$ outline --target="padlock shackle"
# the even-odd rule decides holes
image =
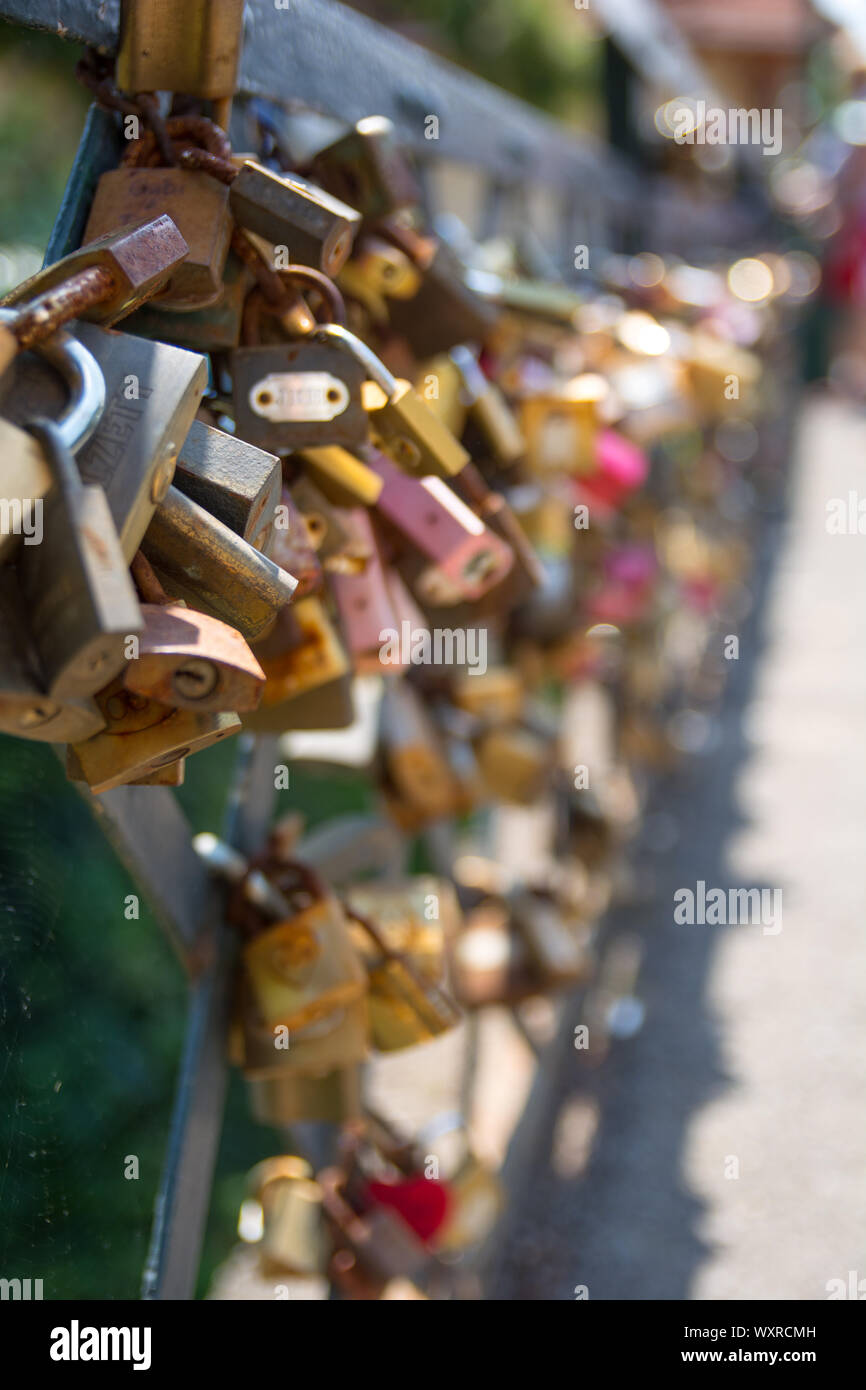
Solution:
[[[69,388],[70,396],[69,403],[55,422],[59,442],[72,453],[77,452],[93,434],[104,411],[106,397],[105,380],[97,361],[86,347],[68,331],[60,329],[45,342],[33,346],[32,350],[45,359],[60,373]],[[0,308],[0,323],[14,320],[17,316],[14,310]]]
[[[390,402],[398,392],[398,381],[368,345],[341,324],[321,324],[310,336],[314,340],[341,344],[367,371],[369,376],[386,394]]]

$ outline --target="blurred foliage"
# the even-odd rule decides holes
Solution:
[[[41,251],[46,244],[78,143],[90,96],[75,80],[74,68],[81,50],[52,36],[25,31],[0,23],[0,149],[0,248],[21,242]]]
[[[357,7],[382,22],[395,24],[409,37],[429,45],[450,59],[530,103],[563,118],[571,118],[585,126],[594,126],[601,116],[602,47],[599,31],[585,11],[576,10],[571,0],[445,0],[379,0],[373,4],[358,0]]]

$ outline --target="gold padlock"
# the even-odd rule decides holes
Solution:
[[[408,956],[395,952],[373,922],[354,908],[347,908],[350,919],[361,930],[355,939],[364,950],[363,959],[368,978],[367,1004],[369,1016],[371,1044],[376,1051],[387,1052],[405,1049],[433,1039],[450,1030],[460,1021],[461,1013],[457,1005],[429,976],[422,974]]]
[[[168,707],[124,688],[122,674],[94,697],[105,722],[105,728],[93,737],[70,745],[67,756],[67,775],[73,780],[85,780],[93,792],[100,793],[127,782],[148,776],[185,755],[202,749],[239,731],[242,723],[234,712],[199,713]]]

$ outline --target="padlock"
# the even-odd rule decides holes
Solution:
[[[276,173],[249,159],[243,159],[230,185],[229,196],[231,211],[239,226],[262,237],[271,244],[287,246],[291,261],[309,265],[332,277],[340,270],[349,256],[361,219],[360,213],[354,208],[296,174],[286,172]]]
[[[428,408],[455,437],[461,440],[468,421],[469,408],[464,379],[451,353],[443,353],[420,364],[415,377],[415,389],[425,402]]]
[[[460,922],[460,909],[453,884],[449,880],[429,874],[420,874],[404,879],[369,880],[351,884],[343,892],[350,911],[354,910],[373,922],[389,949],[398,954],[407,956],[422,977],[441,984],[445,974],[446,946],[458,933]],[[369,942],[368,934],[351,923],[350,928],[354,939]]]
[[[294,863],[280,864],[269,860],[265,871],[272,884],[292,902],[289,893],[294,890],[297,900],[308,903],[277,924],[260,923],[253,937],[244,944],[242,955],[243,969],[258,1016],[267,1030],[282,1026],[292,1032],[317,1023],[361,999],[365,989],[365,975],[350,938],[345,915],[338,901],[310,869]]]
[[[421,202],[421,193],[393,124],[387,117],[374,115],[360,119],[350,130],[317,153],[311,162],[311,173],[323,187],[361,212],[366,221],[375,222],[381,218],[416,205]]]
[[[463,600],[474,601],[503,581],[513,562],[511,549],[495,535],[440,477],[413,478],[407,475],[379,450],[369,446],[361,450],[360,458],[341,448],[303,449],[303,462],[333,502],[372,506],[400,544],[400,551],[411,573],[413,586],[421,601],[445,605]]]
[[[389,1280],[399,1277],[413,1278],[420,1275],[430,1260],[428,1252],[409,1227],[395,1212],[384,1206],[369,1204],[363,1212],[356,1209],[361,1204],[356,1194],[354,1206],[347,1198],[344,1173],[338,1168],[322,1170],[318,1178],[323,1194],[323,1205],[335,1251],[331,1264],[331,1277],[342,1283],[348,1278],[348,1286],[363,1297],[378,1298]],[[350,1257],[347,1263],[341,1256]]]
[[[243,22],[243,0],[193,0],[180,10],[169,0],[122,0],[116,78],[119,90],[130,93],[168,91],[212,100],[231,97],[235,92]]]
[[[364,451],[365,462],[383,483],[375,504],[377,512],[417,554],[418,560],[413,565],[411,554],[403,552],[411,572],[413,587],[420,600],[435,605],[477,600],[503,582],[513,564],[513,552],[440,477],[428,476],[418,479],[405,475],[381,451],[371,448]]]
[[[304,514],[296,504],[290,488],[284,483],[280,486],[279,499],[275,513],[273,531],[267,545],[268,556],[282,569],[292,574],[298,581],[294,602],[323,590],[324,578],[317,548],[318,537],[311,531]]]
[[[372,920],[350,907],[349,917],[362,931],[354,937],[358,944],[367,939],[362,959],[368,976],[367,1003],[372,1048],[381,1052],[401,1050],[433,1039],[452,1029],[460,1022],[461,1014],[456,1004],[436,982],[418,970],[409,956],[394,951]]]
[[[457,707],[488,725],[510,724],[520,719],[526,702],[526,687],[518,671],[508,665],[490,668],[485,672],[456,676],[451,691],[453,701]]]
[[[208,377],[205,358],[181,349],[88,324],[76,324],[75,337],[95,359],[104,378],[106,404],[91,438],[78,450],[77,461],[84,482],[102,485],[128,563],[136,552],[157,504],[164,498],[172,479],[178,452],[190,429]],[[0,405],[9,419],[19,424],[35,415],[57,417],[64,406],[64,387],[37,355],[23,353],[0,384]],[[39,351],[46,356],[46,344]]]
[[[259,710],[245,718],[249,728],[261,731],[268,728],[317,727],[345,727],[354,717],[351,701],[345,709],[346,719],[340,724],[293,724],[288,716],[309,696],[311,715],[319,711],[322,719],[333,717],[334,712],[329,706],[337,694],[337,714],[344,710],[345,702],[341,696],[352,672],[345,649],[322,601],[318,596],[312,595],[298,601],[279,615],[273,628],[266,637],[255,644],[254,651],[266,674],[267,682]]]
[[[343,508],[334,505],[308,474],[304,473],[291,481],[290,488],[291,495],[303,517],[308,537],[323,566],[327,568],[356,568],[364,562],[365,553],[358,553],[357,535],[346,525]]]
[[[540,796],[548,783],[554,757],[551,741],[541,733],[524,725],[513,724],[490,728],[475,741],[474,746],[480,772],[490,797],[497,800],[524,805],[530,804]]]
[[[248,981],[243,981],[239,989],[237,1060],[248,1082],[274,1080],[295,1075],[309,1077],[326,1075],[364,1061],[368,1055],[370,1043],[367,1004],[362,996],[331,1011],[328,1015],[287,1032],[284,1026],[264,1024]]]
[[[477,427],[493,457],[503,466],[511,466],[523,456],[526,446],[516,417],[498,386],[486,376],[472,350],[463,344],[452,348],[449,356],[457,368],[469,410],[470,418]]]
[[[179,490],[228,526],[252,547],[269,556],[282,488],[282,475],[278,459],[242,439],[196,420],[192,424],[179,453],[173,483]]]
[[[455,253],[443,242],[438,242],[431,257],[423,263],[421,288],[410,300],[391,299],[388,305],[391,328],[407,341],[414,355],[422,359],[435,356],[462,344],[483,344],[497,324],[498,312],[468,285],[465,270]]]
[[[456,1254],[481,1245],[490,1235],[505,1209],[506,1199],[505,1189],[497,1174],[472,1151],[462,1115],[456,1112],[448,1112],[425,1124],[410,1142],[403,1140],[378,1115],[373,1118],[373,1127],[384,1131],[387,1138],[383,1148],[387,1157],[405,1174],[420,1174],[425,1166],[426,1156],[432,1154],[438,1159],[442,1176],[438,1181],[446,1196],[442,1218],[424,1238],[429,1248],[437,1253]]]
[[[584,475],[594,472],[595,466],[597,437],[601,426],[599,407],[607,391],[605,380],[595,374],[586,374],[574,378],[557,390],[534,393],[522,400],[520,406],[520,427],[526,442],[526,463],[530,471],[542,478],[558,473]]]
[[[141,779],[184,756],[202,749],[239,731],[242,725],[234,712],[197,713],[163,705],[125,689],[119,676],[94,697],[106,723],[105,729],[85,741],[70,745],[67,756],[67,776],[74,780],[83,780],[97,794],[128,782]]]
[[[354,671],[359,674],[382,674],[381,654],[383,634],[396,629],[397,617],[392,603],[381,556],[369,515],[363,508],[356,508],[351,514],[355,528],[370,552],[364,566],[354,571],[336,572],[329,575],[329,587],[333,596],[341,628]],[[395,674],[405,667],[399,665],[388,668],[390,674]]]
[[[417,694],[403,680],[389,680],[386,684],[380,714],[381,739],[385,770],[398,795],[418,815],[430,821],[450,814],[456,793],[455,782],[436,731]]]
[[[420,287],[420,274],[409,258],[395,247],[377,237],[366,237],[340,271],[338,282],[343,294],[360,301],[375,324],[386,325],[388,320],[388,298],[411,298]]]
[[[241,347],[230,356],[237,433],[251,443],[281,456],[314,445],[359,445],[369,438],[369,423],[361,395],[365,376],[365,368],[338,346],[308,337],[299,341]]]
[[[0,732],[32,740],[60,743],[89,738],[105,726],[105,721],[95,702],[87,698],[60,702],[47,696],[26,628],[16,574],[10,565],[0,569]]]
[[[88,238],[89,244],[44,267],[5,295],[1,302],[5,306],[17,306],[21,313],[32,300],[41,299],[40,311],[48,315],[58,306],[46,298],[52,291],[56,297],[77,292],[77,300],[67,306],[62,321],[74,317],[109,326],[164,289],[172,274],[177,274],[189,251],[185,238],[165,209],[157,208],[123,223],[119,219]],[[88,271],[98,272],[85,278],[82,273]]]
[[[220,297],[232,230],[228,188],[205,173],[192,169],[138,167],[126,161],[121,167],[102,174],[98,182],[82,240],[82,250],[89,250],[107,234],[120,229],[131,229],[161,214],[167,214],[188,245],[188,255],[172,273],[166,285],[153,297],[152,306],[179,311],[199,310],[216,302]],[[125,159],[135,152],[128,150]]]
[[[280,609],[292,601],[298,582],[191,499],[171,486],[153,516],[141,547],[171,595],[183,598],[194,608],[218,618],[236,628],[248,641],[260,636],[271,627]]]
[[[260,1203],[262,1218],[262,1235],[260,1245],[260,1260],[265,1274],[284,1271],[300,1275],[322,1274],[326,1271],[328,1250],[322,1207],[321,1187],[313,1180],[313,1170],[306,1161],[293,1155],[285,1155],[258,1163],[247,1177],[248,1199]]]
[[[469,461],[469,455],[429,409],[408,381],[400,381],[389,372],[384,363],[355,335],[336,323],[320,324],[312,335],[313,339],[342,346],[348,356],[360,363],[367,378],[362,389],[362,395],[374,436],[403,469],[423,475],[433,474],[447,479],[459,473]]]
[[[52,340],[51,352],[65,364],[66,375],[82,383],[76,399],[60,424],[41,419],[29,427],[44,451],[55,484],[42,503],[42,534],[39,546],[23,546],[19,563],[19,579],[29,627],[48,695],[58,700],[88,696],[112,679],[124,664],[127,639],[141,629],[140,609],[101,486],[82,483],[73,452],[92,430],[104,401],[104,383],[96,362],[80,344],[62,329]]]
[[[196,711],[252,710],[257,707],[265,682],[265,675],[240,633],[216,619],[173,603],[144,603],[141,609],[144,625],[138,641],[138,653],[123,669],[123,681],[126,688],[160,703]]]
[[[42,420],[29,427],[47,455],[57,483],[45,502],[43,539],[41,545],[24,551],[18,565],[21,589],[28,616],[28,624],[49,695],[60,700],[91,695],[113,678],[125,663],[129,639],[140,631],[143,618],[101,486],[82,484],[72,453],[66,446],[60,426]]]

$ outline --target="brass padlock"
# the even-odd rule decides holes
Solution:
[[[270,883],[287,898],[291,914],[275,924],[263,924],[260,917],[236,903],[229,915],[254,933],[243,947],[242,958],[244,973],[258,1017],[267,1030],[280,1026],[292,1032],[317,1023],[358,1001],[366,989],[364,972],[351,941],[344,913],[339,903],[312,870],[300,864],[266,859],[262,867]],[[306,904],[293,909],[291,903]]]
[[[165,496],[173,476],[177,454],[190,428],[207,382],[207,363],[203,357],[171,346],[79,322],[73,335],[97,362],[105,382],[105,408],[89,440],[78,450],[77,461],[84,482],[103,486],[126,559],[131,562],[157,505]],[[65,403],[64,387],[48,366],[30,352],[20,356],[0,384],[0,405],[9,419],[19,424],[36,415],[57,418]],[[50,343],[39,348],[43,356],[50,350]]]
[[[588,474],[595,470],[597,440],[601,427],[599,407],[608,389],[604,379],[594,374],[584,374],[563,385],[559,390],[538,392],[523,399],[520,406],[520,426],[526,442],[526,465],[536,476],[548,477],[552,474]]]
[[[197,420],[192,425],[179,453],[174,478],[174,486],[228,526],[250,545],[268,555],[281,498],[282,476],[278,458],[243,440]]]
[[[349,909],[374,922],[379,933],[391,951],[408,957],[420,975],[435,982],[443,982],[446,964],[446,946],[458,933],[460,921],[460,910],[454,886],[449,880],[429,874],[420,874],[404,879],[369,880],[351,884],[343,891]],[[360,928],[361,938],[368,947],[369,935]],[[356,926],[353,936],[360,930]]]
[[[239,731],[242,725],[234,712],[195,712],[165,706],[126,689],[120,676],[96,694],[95,700],[105,720],[105,729],[85,741],[70,745],[67,756],[67,775],[73,780],[83,780],[97,794],[122,784],[147,777],[184,756],[202,749]]]
[[[247,1189],[251,1200],[261,1204],[262,1230],[260,1257],[264,1272],[287,1271],[299,1275],[322,1274],[326,1271],[328,1248],[323,1216],[321,1187],[313,1180],[313,1170],[306,1161],[293,1155],[285,1155],[258,1163],[247,1177]]]
[[[476,740],[474,746],[479,769],[489,796],[494,799],[523,805],[530,804],[542,794],[548,783],[554,761],[553,741],[541,733],[524,725],[512,724],[490,728]]]
[[[458,370],[471,421],[476,425],[487,447],[497,462],[507,467],[517,462],[524,454],[526,445],[515,415],[498,386],[485,375],[475,354],[464,344],[453,348],[449,355]]]
[[[38,663],[27,633],[14,567],[6,566],[0,569],[0,732],[32,740],[61,743],[89,738],[104,727],[105,721],[95,702],[87,698],[61,702],[46,695]]]
[[[286,246],[292,261],[318,268],[329,277],[335,275],[348,259],[361,218],[356,209],[296,174],[286,172],[276,173],[249,159],[243,159],[230,186],[230,208],[238,225],[262,237],[271,244]]]
[[[393,124],[387,117],[374,115],[361,119],[350,130],[317,153],[312,160],[311,172],[324,188],[359,210],[367,221],[374,222],[392,213],[415,206],[421,202],[421,193]]]
[[[387,299],[392,298],[411,298],[420,286],[420,274],[409,258],[397,248],[378,238],[371,236],[365,238],[341,270],[338,280],[339,287],[344,294],[359,301],[376,324],[385,325],[388,319]]]
[[[188,245],[188,255],[171,275],[166,286],[151,301],[161,309],[198,310],[219,300],[232,231],[232,220],[229,208],[229,189],[205,173],[191,169],[139,167],[126,161],[121,167],[102,174],[97,185],[82,240],[84,249],[118,229],[130,229],[161,214],[168,214]],[[135,152],[128,149],[125,159]]]
[[[246,726],[256,731],[301,728],[347,727],[355,716],[350,694],[351,666],[345,649],[320,597],[311,595],[298,601],[279,615],[272,631],[255,645],[254,651],[266,674],[267,682],[259,710],[245,717]]]
[[[389,680],[386,684],[380,714],[381,741],[386,777],[393,785],[399,799],[424,822],[451,815],[457,793],[457,787],[439,737],[416,692],[402,680]]]
[[[354,939],[363,953],[362,958],[368,977],[367,1004],[372,1048],[381,1052],[400,1050],[431,1040],[454,1028],[461,1020],[461,1010],[435,981],[418,970],[410,957],[394,951],[373,922],[350,906],[347,910],[351,921],[361,929]]]
[[[211,100],[230,97],[235,93],[243,23],[244,0],[193,0],[180,9],[168,0],[122,0],[116,78],[119,90],[130,93],[168,91]]]
[[[218,618],[236,628],[250,641],[270,629],[281,608],[292,601],[298,581],[246,542],[230,528],[172,486],[153,516],[142,544],[143,551],[170,593],[183,598],[194,608]]]

